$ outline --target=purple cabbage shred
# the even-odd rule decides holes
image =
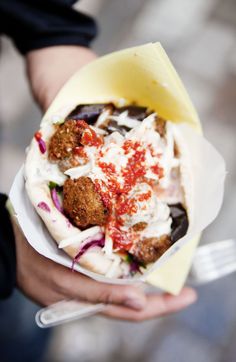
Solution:
[[[51,195],[53,202],[55,206],[58,210],[59,211],[62,213],[63,211],[58,195],[56,188],[53,188],[51,191]]]
[[[134,260],[130,263],[130,274],[133,275],[137,273],[138,272],[141,274],[143,274],[140,268],[140,266],[138,262]]]
[[[42,201],[43,202],[40,202],[37,206],[43,210],[47,212],[50,212],[51,211],[49,206],[48,206],[46,202]]]
[[[39,148],[41,153],[44,154],[46,151],[46,145],[45,141],[41,138],[38,140],[37,140]]]
[[[103,248],[105,244],[105,239],[103,236],[101,239],[97,240],[92,240],[83,245],[80,249],[77,255],[74,257],[72,265],[72,271],[74,270],[74,266],[76,262],[78,262],[82,255],[89,249],[97,246]]]

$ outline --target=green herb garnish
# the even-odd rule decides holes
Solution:
[[[57,183],[56,183],[52,181],[50,181],[49,184],[49,189],[51,190],[57,187],[58,186]]]

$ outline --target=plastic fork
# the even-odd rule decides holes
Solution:
[[[236,271],[236,240],[230,239],[229,240],[221,241],[208,244],[197,248],[197,250],[193,260],[192,267],[187,282],[188,285],[201,285],[215,280],[232,273],[232,272]],[[49,306],[40,310],[36,314],[35,319],[38,326],[42,328],[46,328],[55,326],[64,323],[90,316],[103,311],[106,307],[106,305],[102,303],[97,304],[85,303],[73,300],[66,301],[66,300]]]
[[[199,285],[207,283],[215,280],[232,273],[232,272],[236,271],[236,240],[230,239],[229,240],[221,241],[208,244],[197,248],[193,261],[190,273],[188,278],[187,283],[191,285]]]

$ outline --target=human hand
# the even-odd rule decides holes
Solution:
[[[195,291],[189,288],[184,288],[180,295],[176,297],[166,294],[154,293],[156,294],[145,295],[144,291],[138,286],[125,286],[100,283],[93,280],[77,272],[73,272],[69,269],[50,260],[41,255],[34,250],[27,241],[20,230],[17,224],[13,220],[13,225],[16,243],[17,269],[17,285],[22,292],[37,303],[44,306],[66,299],[74,299],[96,303],[107,303],[109,304],[103,314],[110,317],[124,320],[139,321],[149,319],[178,311],[188,306],[196,300],[196,295]]]
[[[27,73],[32,92],[35,99],[43,111],[46,111],[60,89],[73,74],[83,66],[96,58],[96,55],[88,48],[77,46],[71,46],[56,46],[30,51],[26,56],[26,65]]]

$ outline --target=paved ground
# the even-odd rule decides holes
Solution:
[[[185,83],[199,112],[207,138],[212,141],[226,159],[228,173],[224,205],[218,219],[204,232],[203,243],[236,236],[235,220],[236,198],[236,186],[235,145],[236,123],[235,119],[236,107],[236,0],[197,0],[193,2],[186,0],[173,1],[139,0],[101,0],[96,2],[96,9],[93,1],[84,0],[81,5],[93,13],[97,13],[101,28],[100,35],[94,45],[96,51],[100,54],[125,47],[152,41],[161,41]],[[199,300],[197,304],[177,315],[159,320],[137,324],[114,322],[99,318],[95,318],[55,329],[49,350],[50,361],[60,362],[89,361],[105,361],[190,362],[235,362],[236,318],[236,298],[235,287],[236,275],[231,276],[206,286],[199,288]],[[8,40],[4,39],[2,48],[3,52],[0,61],[0,91],[1,149],[0,158],[1,174],[0,189],[8,191],[14,174],[24,158],[24,150],[40,120],[40,114],[29,95],[22,71],[22,61],[10,45]]]

